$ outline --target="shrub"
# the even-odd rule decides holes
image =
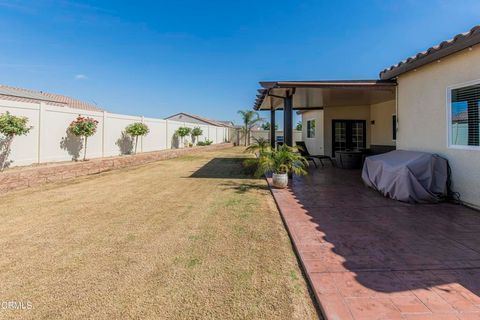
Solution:
[[[296,130],[301,131],[302,131],[302,122],[300,122],[302,121],[298,122],[296,126]]]
[[[269,130],[271,129],[271,125],[270,122],[266,122],[261,125],[261,126],[263,130]],[[278,124],[275,124],[275,130],[278,130]]]
[[[200,141],[196,144],[199,146],[207,146],[212,144],[214,142],[212,141],[207,139],[206,141]]]
[[[185,146],[185,140],[184,138],[190,134],[192,130],[191,128],[187,127],[179,127],[176,131],[176,135],[177,135],[181,138],[182,144],[183,145]]]
[[[256,173],[258,169],[259,163],[259,159],[257,158],[248,158],[250,159],[245,159],[242,163],[242,167],[245,174],[250,176],[254,176]]]
[[[72,121],[67,130],[74,135],[79,137],[83,137],[84,141],[84,155],[83,160],[86,161],[87,142],[87,138],[95,134],[97,129],[98,121],[92,118],[79,115],[74,121]]]
[[[199,127],[196,127],[192,129],[191,133],[192,139],[192,141],[194,144],[197,139],[197,137],[201,136],[203,134],[203,130]]]
[[[135,149],[134,153],[137,154],[138,137],[147,135],[149,133],[149,129],[147,125],[143,123],[139,122],[138,122],[130,124],[126,127],[125,132],[129,135],[135,138]]]
[[[12,115],[8,111],[5,113],[0,115],[0,133],[5,136],[5,140],[4,151],[2,155],[0,155],[0,171],[3,171],[8,154],[9,156],[11,146],[14,136],[26,135],[33,128],[28,126],[27,125],[28,121],[28,117],[20,117]]]

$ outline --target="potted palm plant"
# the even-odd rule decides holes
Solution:
[[[286,188],[288,184],[288,174],[291,173],[297,175],[307,175],[308,161],[291,147],[284,145],[277,150],[275,150],[264,152],[260,155],[258,167],[256,174],[260,176],[268,173],[272,173],[272,183],[275,188]]]

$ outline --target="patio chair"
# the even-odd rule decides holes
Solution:
[[[333,161],[330,156],[322,155],[311,155],[308,150],[304,141],[296,141],[296,144],[301,155],[307,159],[307,160],[312,161],[315,165],[315,167],[317,167],[316,163],[314,159],[318,159],[324,168],[324,164],[322,160],[328,160],[330,161],[332,166],[335,166]]]

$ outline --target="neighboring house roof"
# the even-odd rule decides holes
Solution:
[[[468,120],[468,113],[467,111],[464,111],[453,114],[452,118],[452,122],[467,122]]]
[[[183,115],[197,120],[209,124],[216,126],[223,127],[233,127],[233,124],[229,121],[222,121],[214,120],[191,114],[183,112],[180,112],[165,118],[166,120],[177,117]]]
[[[234,123],[231,121],[216,121],[228,127],[234,127]]]
[[[456,35],[454,38],[444,41],[439,44],[406,59],[380,72],[380,78],[383,80],[392,79],[401,74],[442,58],[480,43],[480,25],[477,25],[467,32]]]
[[[44,102],[47,104],[56,106],[73,108],[82,110],[91,111],[103,111],[103,109],[96,106],[92,104],[69,97],[61,95],[44,92],[8,86],[4,85],[0,85],[0,99],[14,101],[34,103]]]
[[[264,129],[260,126],[256,125],[250,128],[252,129],[250,130],[255,131],[259,131]],[[234,128],[237,129],[244,129],[244,125],[235,125]]]

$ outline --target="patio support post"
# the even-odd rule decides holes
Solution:
[[[293,128],[292,124],[293,112],[293,96],[290,92],[284,99],[284,143],[289,146],[293,146]]]
[[[272,105],[272,107],[270,111],[270,133],[270,144],[272,149],[275,149],[275,144],[276,140],[275,133],[275,128],[276,124],[275,119],[275,110]]]

